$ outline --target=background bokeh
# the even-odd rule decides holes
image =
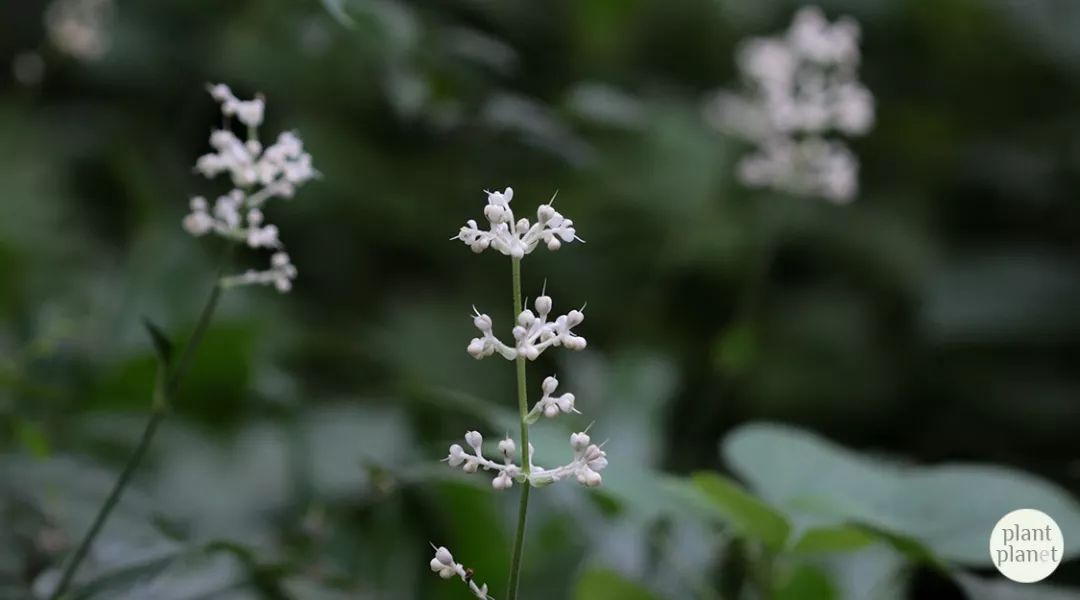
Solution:
[[[270,209],[300,273],[293,293],[251,288],[228,292],[171,416],[81,576],[82,598],[466,598],[465,587],[430,574],[428,541],[447,545],[501,598],[517,499],[436,463],[467,428],[499,434],[515,404],[512,366],[466,355],[474,303],[500,323],[510,320],[510,265],[494,252],[476,256],[450,238],[467,218],[479,218],[485,190],[514,186],[516,206],[527,214],[553,195],[587,242],[532,254],[524,263],[525,294],[535,296],[545,281],[559,311],[587,304],[585,353],[549,353],[529,368],[531,390],[552,371],[576,394],[583,417],[539,425],[548,455],[559,461],[566,431],[593,422],[594,438],[610,440],[606,492],[554,485],[532,496],[524,598],[754,598],[753,548],[731,530],[688,513],[656,486],[701,471],[730,472],[719,446],[729,432],[747,423],[772,420],[812,431],[884,464],[971,461],[1017,468],[1080,494],[1080,202],[1080,3],[1049,0],[833,0],[820,3],[829,15],[851,14],[863,25],[862,79],[877,97],[877,128],[851,146],[861,159],[861,195],[850,207],[747,189],[732,178],[744,145],[707,127],[701,105],[713,90],[737,85],[733,53],[739,40],[784,29],[797,3],[708,0],[439,1],[317,0],[99,2],[100,36],[73,47],[49,25],[47,2],[0,3],[0,598],[27,598],[43,589],[105,495],[148,413],[156,365],[140,318],[151,318],[179,342],[189,334],[212,281],[219,247],[180,229],[189,196],[226,191],[190,171],[220,116],[204,84],[225,81],[244,97],[263,92],[268,100],[267,132],[298,130],[323,177]],[[980,588],[878,546],[820,560],[791,598],[1032,597],[1034,588]],[[1080,566],[1066,562],[1052,582],[1080,586]],[[238,266],[262,265],[265,255],[239,255]],[[989,562],[966,571],[991,581]]]

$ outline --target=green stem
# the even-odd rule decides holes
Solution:
[[[129,458],[107,498],[99,510],[93,522],[67,563],[56,587],[50,595],[48,600],[58,600],[70,585],[78,568],[121,497],[135,471],[143,459],[160,424],[168,412],[173,397],[177,391],[190,362],[206,331],[218,304],[222,289],[220,284],[216,281],[199,317],[196,327],[176,364],[175,368],[168,368],[164,384],[157,387],[152,412],[146,424],[137,447]]]
[[[509,581],[507,596],[508,600],[517,600],[524,541],[530,485],[527,479],[522,485]],[[529,411],[527,404],[525,357],[519,354],[516,359],[518,403],[520,418],[520,429],[522,461],[522,469],[527,477],[530,469],[529,443],[527,417]],[[512,259],[512,268],[514,307],[514,320],[522,311],[521,274],[520,259]]]

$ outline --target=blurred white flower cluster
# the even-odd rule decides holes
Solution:
[[[281,133],[273,144],[263,149],[257,131],[263,121],[265,106],[264,99],[239,100],[225,84],[217,84],[209,87],[210,94],[220,103],[225,125],[210,134],[210,144],[214,151],[199,157],[194,170],[210,179],[227,173],[234,188],[230,192],[217,198],[212,207],[204,197],[193,197],[190,202],[190,212],[183,220],[183,228],[196,237],[213,233],[237,243],[244,243],[249,247],[275,250],[269,269],[261,271],[249,270],[241,274],[223,278],[222,285],[229,286],[257,284],[274,286],[280,292],[288,292],[297,273],[279,238],[278,227],[266,222],[263,206],[273,198],[292,198],[299,186],[317,176],[310,154],[305,152],[301,140],[294,132]],[[247,128],[247,139],[242,141],[230,128],[230,121],[234,117]]]
[[[517,323],[511,332],[515,342],[512,347],[497,339],[492,330],[492,319],[486,314],[480,313],[474,308],[473,324],[480,330],[482,337],[472,339],[467,347],[468,353],[479,360],[497,352],[509,361],[521,356],[535,361],[543,351],[552,346],[562,346],[571,350],[583,350],[587,345],[586,339],[573,333],[571,329],[584,321],[584,313],[580,310],[572,310],[566,314],[558,316],[554,321],[547,321],[553,305],[551,297],[542,294],[535,301],[536,314],[526,308],[517,317]]]
[[[787,32],[779,36],[750,39],[741,45],[736,59],[747,88],[741,93],[719,92],[707,104],[706,117],[712,125],[725,132],[743,137],[757,146],[757,151],[743,158],[738,166],[738,177],[746,186],[767,187],[795,194],[820,196],[838,204],[854,200],[858,190],[858,159],[841,141],[827,136],[833,132],[855,137],[867,133],[874,125],[874,102],[872,94],[858,80],[860,30],[857,22],[845,16],[830,24],[819,8],[806,7],[799,10]]]
[[[531,224],[526,217],[516,221],[510,205],[514,192],[512,188],[507,187],[503,192],[487,192],[488,204],[484,210],[485,217],[489,223],[488,231],[479,229],[476,221],[471,219],[460,229],[459,234],[451,239],[459,239],[467,245],[475,252],[480,253],[490,247],[505,255],[520,259],[534,250],[541,241],[552,251],[559,249],[562,244],[578,240],[573,221],[564,217],[552,207],[553,201],[538,207],[536,222]]]
[[[462,564],[455,562],[453,556],[445,546],[435,548],[435,554],[430,563],[430,569],[444,579],[451,579],[456,575],[462,579],[468,586],[473,595],[479,598],[489,600],[487,584],[478,585],[474,580],[472,570],[464,567]]]
[[[98,60],[104,56],[109,47],[109,27],[114,17],[115,7],[113,0],[54,0],[47,8],[44,15],[45,29],[52,44],[61,52],[79,60],[89,62]]]

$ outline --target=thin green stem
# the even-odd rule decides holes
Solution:
[[[508,600],[517,600],[524,541],[530,485],[527,480],[522,485],[512,559],[507,596]],[[531,456],[530,456],[527,417],[529,411],[526,388],[526,375],[525,358],[519,354],[516,359],[517,385],[521,443],[520,450],[523,456],[522,469],[526,476],[530,473]],[[512,259],[512,267],[514,310],[513,315],[515,319],[522,311],[521,275],[520,259]]]
[[[218,304],[222,289],[216,280],[195,328],[174,368],[167,368],[167,374],[163,382],[156,385],[153,409],[148,419],[139,442],[88,530],[69,559],[57,585],[49,596],[49,600],[56,600],[62,597],[71,583],[81,563],[121,497],[135,471],[142,461],[162,420],[166,415],[192,358],[207,329]]]

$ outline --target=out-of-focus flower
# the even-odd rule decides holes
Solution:
[[[274,198],[292,199],[297,188],[318,175],[299,137],[293,132],[282,132],[273,144],[263,149],[257,131],[264,118],[265,103],[262,97],[247,101],[239,100],[225,84],[209,85],[210,95],[220,103],[226,127],[212,131],[209,144],[215,151],[199,157],[194,170],[210,179],[227,173],[234,188],[228,193],[217,198],[212,208],[204,197],[193,197],[190,202],[190,213],[182,220],[183,228],[196,237],[213,233],[237,243],[243,243],[252,248],[264,248],[275,250],[269,269],[262,271],[251,270],[239,275],[225,277],[222,282],[226,286],[259,284],[272,285],[280,292],[289,291],[298,272],[284,251],[277,226],[265,222],[264,205]],[[248,128],[247,140],[241,140],[227,125],[233,116]]]
[[[837,203],[850,202],[858,192],[858,160],[840,140],[826,137],[834,133],[855,136],[866,134],[874,125],[874,102],[872,94],[858,81],[859,51],[859,25],[846,16],[830,24],[818,8],[808,6],[798,11],[788,31],[780,36],[750,39],[741,45],[736,61],[745,81],[745,89],[738,93],[723,91],[716,93],[706,106],[706,119],[721,131],[741,137],[757,145],[757,151],[743,158],[737,170],[737,176],[746,186],[772,188],[796,194],[820,196]]]
[[[44,20],[48,37],[54,46],[62,52],[82,61],[95,61],[103,57],[109,46],[109,27],[115,12],[114,0],[54,0],[45,11]]]

